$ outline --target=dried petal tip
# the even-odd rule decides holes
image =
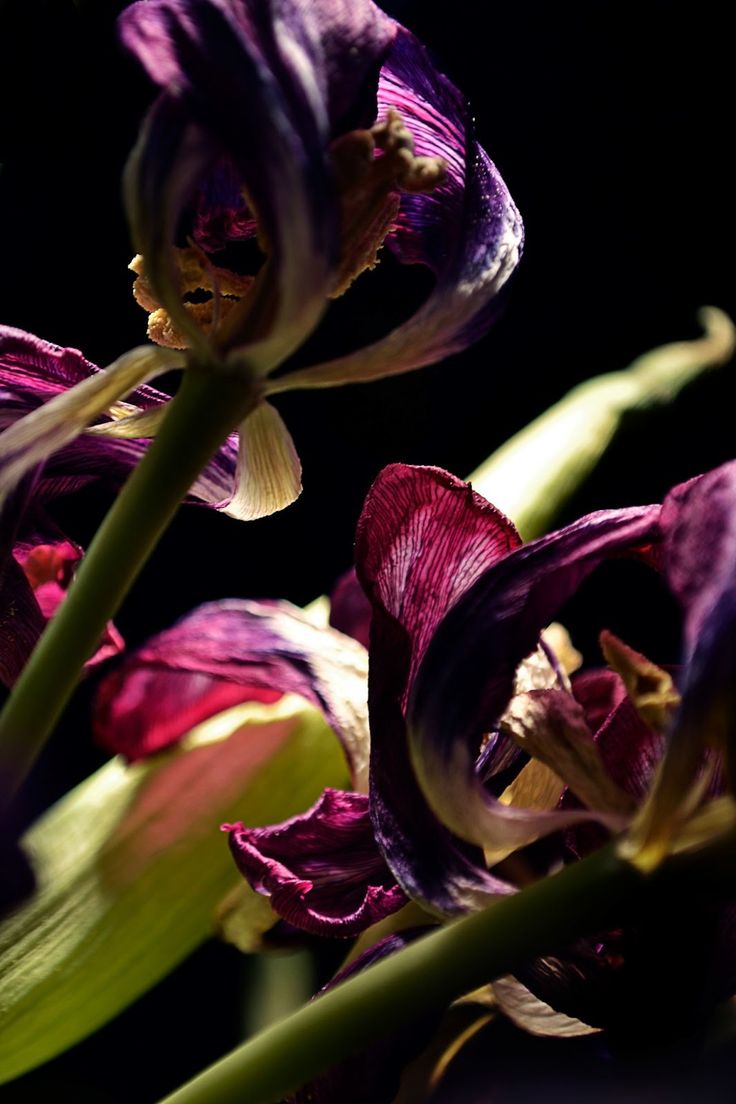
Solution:
[[[406,899],[380,854],[371,828],[367,796],[327,788],[316,804],[305,813],[268,828],[247,828],[242,824],[222,825],[229,832],[231,848],[237,866],[254,890],[269,897],[274,911],[294,926],[317,935],[352,937],[405,905]]]

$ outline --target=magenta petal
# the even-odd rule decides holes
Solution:
[[[511,697],[517,666],[536,647],[541,630],[587,577],[606,557],[641,554],[659,539],[659,505],[632,509],[594,513],[559,531],[515,550],[484,572],[449,612],[435,633],[413,686],[408,714],[414,758],[422,772],[423,789],[447,822],[467,837],[493,846],[498,828],[498,809],[475,775],[475,762],[483,733],[494,730]]]
[[[328,789],[310,810],[281,824],[264,828],[247,828],[241,824],[229,826],[231,848],[238,868],[255,890],[269,896],[274,911],[289,923],[312,934],[350,938],[403,906],[406,898],[383,860],[375,841],[368,811],[368,799],[365,795]]]
[[[39,406],[100,370],[75,349],[60,347],[18,329],[0,326],[0,429],[6,428]],[[34,492],[35,501],[46,501],[74,491],[93,481],[102,481],[113,486],[120,486],[140,460],[149,445],[148,439],[117,439],[112,437],[83,434],[49,457],[38,478]],[[188,501],[226,508],[234,492],[238,447],[237,435],[233,435],[223,445],[201,474],[188,497]],[[131,406],[140,410],[156,409],[168,402],[169,396],[145,384],[127,397]]]
[[[673,742],[692,743],[702,747],[705,740],[714,745],[734,747],[733,737],[736,706],[736,462],[732,462],[672,490],[662,506],[662,527],[665,535],[663,565],[668,582],[683,607],[686,672],[682,692],[683,699],[672,737]]]
[[[81,547],[67,540],[36,506],[35,490],[38,477],[23,482],[8,502],[0,520],[2,535],[0,542],[0,681],[9,686],[14,683],[28,659],[47,623],[63,601],[76,569],[84,554]],[[113,624],[108,622],[98,647],[84,666],[89,668],[119,653],[125,647],[122,638]]]
[[[512,522],[458,478],[441,469],[394,464],[382,470],[366,498],[356,534],[356,569],[377,617],[392,618],[404,628],[411,658],[402,700],[404,705],[410,684],[439,623],[453,605],[470,589],[480,575],[522,543]],[[390,656],[377,654],[373,663],[380,665],[393,663]]]
[[[308,4],[287,0],[275,5],[188,0],[152,0],[132,5],[120,16],[121,37],[162,90],[153,117],[170,115],[184,137],[173,154],[152,131],[138,152],[139,161],[131,177],[131,210],[141,236],[140,247],[154,267],[161,264],[160,226],[174,227],[187,198],[175,182],[183,174],[194,183],[197,171],[215,167],[224,155],[235,166],[259,220],[279,284],[273,330],[302,337],[319,318],[329,290],[332,263],[337,253],[337,211],[326,150],[333,135],[375,119],[375,93],[379,64],[395,34],[395,24],[368,0],[337,4],[322,0]],[[185,135],[193,124],[197,126],[197,153]]]
[[[94,726],[98,740],[106,747],[134,761],[165,748],[185,735],[192,727],[227,708],[244,701],[273,699],[285,693],[295,693],[322,709],[342,743],[356,778],[363,776],[366,737],[366,656],[360,645],[332,630],[316,627],[303,612],[285,602],[259,602],[233,599],[200,607],[126,657],[121,665],[102,682],[95,705]]]
[[[329,622],[332,627],[360,642],[367,649],[369,645],[371,606],[357,578],[355,570],[351,569],[339,578],[330,595],[330,609]]]
[[[626,697],[626,691],[622,680],[619,675],[606,667],[579,672],[572,677],[572,688],[574,697],[582,705],[588,726],[594,734],[598,733],[604,723]]]
[[[411,681],[439,621],[482,572],[520,543],[514,526],[467,485],[442,470],[394,465],[383,471],[370,491],[359,522],[356,546],[357,571],[373,605],[369,699],[371,722],[371,807],[377,838],[392,870],[407,893],[445,914],[461,912],[492,896],[512,891],[510,886],[489,874],[481,851],[466,844],[447,831],[430,810],[418,786],[408,756],[404,708]]]

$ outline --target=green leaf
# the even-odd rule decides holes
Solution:
[[[320,712],[291,696],[269,706],[248,702],[199,725],[177,749],[129,766],[117,757],[52,807],[29,831],[22,842],[38,876],[37,893],[0,924],[0,1082],[11,1079],[55,1056],[103,1025],[165,975],[212,932],[216,904],[240,880],[219,825],[235,818],[254,825],[276,822],[303,810],[329,785],[346,785],[347,770],[340,746]],[[254,929],[266,930],[274,920],[267,901],[253,894],[249,915]]]

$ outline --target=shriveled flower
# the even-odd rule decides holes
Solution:
[[[492,301],[519,261],[522,233],[518,213],[495,167],[474,138],[471,116],[459,91],[435,68],[416,39],[368,0],[353,3],[258,0],[149,0],[130,6],[120,18],[121,36],[162,91],[145,123],[125,176],[127,204],[138,256],[134,261],[136,298],[150,313],[149,335],[169,349],[140,348],[7,432],[2,439],[0,493],[147,378],[174,367],[242,374],[255,390],[257,405],[241,424],[237,490],[231,502],[239,517],[259,517],[289,504],[300,492],[300,466],[288,432],[268,396],[279,391],[368,380],[416,368],[457,352],[482,334],[491,322]],[[373,344],[333,361],[288,372],[287,360],[317,325],[330,300],[375,263],[384,244],[400,263],[426,265],[435,277],[435,288],[416,315]],[[165,411],[148,409],[107,428],[106,433],[126,438],[154,436]],[[252,267],[239,259],[251,238],[261,254]],[[273,379],[269,374],[283,364],[286,372]]]
[[[663,505],[595,513],[549,536],[522,546],[510,523],[459,480],[441,471],[396,465],[383,471],[370,493],[359,526],[356,552],[359,575],[372,604],[370,702],[371,726],[370,827],[360,792],[342,798],[341,812],[362,825],[361,854],[367,854],[372,831],[377,851],[405,894],[444,916],[462,912],[514,887],[487,867],[543,835],[586,819],[620,830],[630,822],[637,803],[605,767],[585,708],[572,696],[564,671],[548,644],[535,656],[541,632],[559,607],[604,559],[628,554],[662,567],[674,588],[688,561],[683,535],[712,509],[714,490],[733,478],[733,465],[696,480],[688,494],[677,488]],[[698,793],[691,780],[705,749],[702,736],[687,741],[689,775],[667,807],[659,800],[646,840],[662,846],[689,846],[680,829],[690,819]],[[299,824],[280,835],[278,828],[234,835],[234,849],[246,848],[249,878],[271,879],[253,872],[255,856],[286,870],[289,847],[296,864],[288,876],[303,880],[296,857]],[[681,741],[678,732],[691,707],[695,672],[714,672],[709,662],[690,662],[682,707],[677,709],[666,764]],[[728,587],[728,525],[719,528],[725,568],[707,588]],[[335,813],[318,806],[300,823],[313,840],[319,839],[318,817]],[[683,588],[690,609],[705,609],[703,584]],[[145,706],[134,692],[122,696],[145,727]],[[555,807],[567,785],[586,808]],[[389,887],[383,868],[371,860],[371,885]],[[711,813],[730,823],[732,809],[725,798]],[[304,896],[303,926],[319,924]],[[123,684],[137,677],[135,656],[121,676]],[[711,639],[694,630],[694,656]],[[347,867],[332,861],[334,878],[350,878]],[[721,600],[713,607],[722,619],[729,606]],[[634,828],[625,846],[640,848]],[[208,690],[199,693],[192,680],[193,694],[205,702]],[[688,513],[675,506],[683,500],[690,504]]]

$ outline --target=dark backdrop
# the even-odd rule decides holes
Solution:
[[[480,5],[470,0],[402,0],[386,7],[424,40],[474,104],[480,139],[496,160],[526,220],[527,249],[502,319],[481,343],[446,364],[373,385],[278,399],[303,461],[305,489],[299,503],[280,515],[247,526],[193,507],[181,513],[117,620],[132,645],[200,602],[225,596],[282,595],[301,604],[325,590],[350,561],[353,528],[363,496],[380,467],[393,460],[441,465],[465,475],[508,436],[584,377],[623,366],[648,347],[697,333],[695,310],[708,302],[733,310],[734,195],[729,41],[718,4],[583,0],[551,5],[539,0]],[[1,320],[81,350],[102,365],[144,338],[144,317],[130,297],[129,244],[120,201],[119,174],[152,91],[115,42],[114,17],[120,3],[16,0],[2,7],[3,72],[0,194]],[[151,1101],[237,1040],[235,952],[212,945],[97,1037],[8,1091],[8,1099],[32,1100],[53,1083],[74,1100]],[[631,424],[567,512],[657,499],[673,483],[731,457],[732,390],[727,369],[695,385],[671,411]],[[634,568],[594,580],[568,616],[589,654],[601,622],[664,659],[676,659],[675,617],[662,594],[651,594]],[[85,686],[33,777],[29,809],[38,809],[103,760],[83,736],[91,690]],[[353,305],[340,304],[335,327],[353,335],[377,316],[406,309],[426,287],[420,276],[386,263],[355,286]],[[58,519],[84,544],[106,509],[107,496],[90,492],[58,505]],[[153,1062],[142,1096],[142,1063]]]

